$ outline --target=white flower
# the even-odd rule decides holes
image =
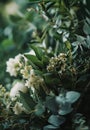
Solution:
[[[17,115],[21,114],[25,109],[23,106],[23,104],[19,102],[16,102],[15,106],[13,108],[14,113]]]
[[[21,69],[20,73],[21,73],[24,79],[28,79],[30,74],[30,69],[31,71],[32,67],[31,65],[25,65],[23,69]]]
[[[44,82],[44,79],[39,76],[36,75],[33,69],[30,71],[30,75],[28,79],[27,81],[26,79],[26,84],[25,85],[29,88],[31,87],[38,88],[40,85],[41,87]]]
[[[17,74],[20,69],[20,68],[22,65],[20,62],[22,56],[24,56],[20,54],[18,55],[14,58],[10,58],[6,63],[7,65],[6,72],[9,72],[11,76],[17,76]]]
[[[11,76],[17,76],[18,65],[17,61],[16,61],[12,58],[11,58],[6,62],[7,66],[6,72],[9,72]]]
[[[9,15],[14,15],[18,13],[19,12],[19,8],[18,4],[17,4],[14,2],[8,2],[10,3],[6,4],[5,9],[5,13]]]
[[[24,92],[22,93],[26,93],[28,89],[25,85],[24,82],[20,81],[19,81],[15,83],[10,92],[10,96],[13,101],[15,98],[15,97],[19,96],[19,91]]]

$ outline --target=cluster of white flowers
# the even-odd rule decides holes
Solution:
[[[26,112],[26,110],[23,106],[23,104],[17,101],[17,97],[21,96],[20,95],[20,91],[24,93],[25,93],[29,90],[28,89],[25,85],[24,81],[15,81],[17,82],[13,83],[13,87],[12,87],[9,95],[11,100],[12,101],[16,101],[15,106],[14,104],[13,110],[16,115],[23,113],[21,112]]]
[[[44,81],[45,80],[41,77],[36,75],[33,69],[30,71],[30,73],[29,77],[26,81],[26,84],[25,84],[28,88],[33,87],[34,88],[38,88],[38,87],[43,85]]]
[[[21,74],[24,79],[28,79],[30,75],[30,71],[32,70],[32,66],[30,65],[25,65],[20,71]]]
[[[28,90],[28,88],[26,87],[24,82],[22,81],[16,81],[18,82],[14,83],[13,87],[11,88],[10,95],[11,100],[15,100],[17,96],[18,98],[19,95],[19,91],[24,92],[22,93],[26,93]]]
[[[43,78],[35,74],[34,70],[32,66],[28,64],[28,60],[24,55],[20,54],[16,56],[14,57],[16,58],[10,58],[7,62],[7,70],[5,71],[9,72],[10,76],[15,76],[15,77],[19,75],[22,76],[22,80],[15,80],[12,85],[12,87],[9,94],[11,102],[14,102],[15,103],[13,109],[14,113],[18,115],[19,114],[23,112],[23,111],[26,112],[25,108],[24,108],[22,103],[18,100],[20,96],[20,91],[24,93],[30,92],[29,91],[29,89],[33,90],[33,94],[35,92],[34,90],[39,88],[37,87],[43,86],[44,80]],[[27,54],[35,55],[35,53],[31,51]]]
[[[11,58],[6,62],[7,66],[6,71],[9,72],[10,76],[17,76],[18,72],[22,66],[21,62],[20,64],[21,58],[24,56],[20,54],[18,55],[14,58]]]

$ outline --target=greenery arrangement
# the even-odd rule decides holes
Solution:
[[[79,0],[51,0],[53,1],[45,0],[31,0],[24,3],[27,10],[28,14],[37,12],[40,18],[41,15],[43,27],[41,24],[41,28],[36,28],[33,32],[28,45],[29,47],[29,51],[24,53],[20,53],[13,58],[9,58],[6,64],[6,70],[10,75],[13,79],[13,83],[9,86],[9,90],[1,85],[0,86],[1,91],[0,92],[0,130],[61,130],[90,130],[90,115],[89,117],[90,112],[89,108],[90,102],[89,104],[90,95],[89,97],[90,87],[90,27],[90,11],[88,7],[89,1]]]

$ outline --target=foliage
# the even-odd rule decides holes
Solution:
[[[9,57],[13,57],[19,53],[23,53],[28,51],[28,44],[31,39],[32,39],[32,35],[33,31],[37,30],[36,26],[40,23],[43,25],[42,26],[38,26],[38,30],[42,30],[41,29],[44,25],[44,20],[42,24],[42,19],[37,12],[36,14],[35,11],[28,12],[27,9],[28,8],[26,0],[7,0],[3,0],[5,1],[0,1],[0,15],[1,19],[0,24],[0,64],[0,83],[2,83],[4,85],[13,81],[9,78],[6,78],[10,76],[6,73],[5,74],[6,62],[9,58]]]
[[[4,94],[6,90],[1,86],[1,92],[0,105],[1,109],[0,120],[0,130],[12,130],[16,129],[25,130],[78,130],[89,130],[90,124],[88,123],[90,119],[88,115],[90,111],[88,109],[90,104],[88,101],[86,104],[87,99],[89,93],[90,91],[90,56],[90,23],[89,21],[90,11],[88,8],[88,1],[74,0],[51,0],[53,1],[45,0],[27,0],[26,2],[23,0],[22,5],[26,11],[25,13],[24,20],[22,17],[20,20],[16,19],[18,23],[26,22],[26,18],[30,21],[29,17],[35,13],[35,12],[39,13],[37,18],[41,17],[42,20],[40,21],[39,25],[35,24],[35,29],[28,28],[28,23],[22,27],[29,31],[23,33],[19,31],[20,35],[15,35],[17,32],[14,32],[13,36],[17,36],[16,43],[27,42],[30,50],[31,51],[16,55],[14,58],[10,58],[6,63],[7,67],[6,70],[14,80],[9,91]],[[12,21],[14,17],[7,18]],[[20,36],[25,37],[25,39],[20,39]],[[86,120],[83,115],[87,116],[87,122]],[[31,37],[28,39],[28,35]],[[18,24],[14,26],[15,28]],[[84,105],[86,107],[81,107]]]

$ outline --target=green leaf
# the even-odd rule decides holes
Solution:
[[[90,74],[84,74],[81,76],[80,77],[77,81],[77,83],[83,82],[82,83],[86,81],[88,80],[86,79],[90,79]]]
[[[32,3],[38,3],[43,1],[41,0],[29,0],[31,4]]]
[[[90,35],[90,28],[89,23],[88,25],[85,21],[85,26],[84,24],[83,31],[86,32],[84,33],[88,35],[89,33]]]
[[[86,39],[86,44],[85,44],[88,49],[90,49],[90,36],[88,35]]]
[[[43,65],[42,61],[38,60],[38,58],[36,56],[28,54],[25,54],[25,55],[28,59],[29,60],[34,64],[39,67],[42,68],[43,66]]]
[[[45,105],[52,113],[57,114],[58,112],[58,107],[59,107],[55,99],[55,97],[48,97],[46,100]]]
[[[16,16],[14,15],[10,15],[10,20],[15,23],[21,20],[23,18],[17,15]]]
[[[76,102],[79,98],[80,97],[80,93],[78,92],[72,91],[70,91],[66,93],[66,98],[68,101],[68,102],[72,103]]]
[[[44,65],[48,65],[49,61],[49,58],[47,56],[43,56],[42,59],[42,61]]]
[[[48,125],[44,127],[43,130],[56,130],[58,127],[52,125]]]
[[[78,35],[76,35],[77,39],[77,42],[78,40],[81,44],[85,39],[85,37]]]
[[[46,73],[42,76],[44,76],[44,79],[46,84],[51,86],[51,87],[55,85],[60,84],[60,79],[58,79],[56,75],[54,75],[51,73]]]
[[[43,55],[42,49],[41,48],[34,45],[30,45],[30,46],[34,51],[38,59],[41,60]]]
[[[61,45],[59,41],[57,41],[55,48],[55,52],[57,56],[60,52],[61,47],[60,49],[60,47]]]
[[[8,51],[12,49],[12,48],[16,48],[15,47],[13,40],[14,39],[10,39],[6,38],[8,39],[3,40],[1,44],[3,49],[3,50]]]
[[[66,101],[60,104],[60,111],[59,109],[58,113],[63,116],[64,115],[66,115],[70,113],[71,111],[72,113],[73,108],[71,107],[71,103],[70,103]]]
[[[64,123],[65,119],[64,117],[57,115],[51,115],[48,120],[49,123],[57,127],[58,127],[62,124]]]
[[[34,74],[38,75],[43,76],[43,71],[41,71],[37,69],[33,71],[36,73]]]
[[[45,106],[42,104],[40,103],[36,105],[35,109],[35,113],[37,116],[41,116],[45,111]]]
[[[29,97],[31,96],[27,93],[24,93],[20,91],[20,100],[23,105],[26,109],[27,110],[30,112],[32,110],[34,110],[36,104],[35,103],[32,98],[33,97]]]
[[[71,49],[71,45],[69,41],[66,41],[66,46],[70,51]]]

